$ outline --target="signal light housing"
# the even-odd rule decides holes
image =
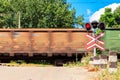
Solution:
[[[85,27],[88,32],[91,28],[91,24],[90,23],[86,23],[85,26]]]
[[[94,29],[99,28],[101,31],[105,30],[105,23],[101,22],[99,23],[96,21],[94,21],[90,23],[86,23],[85,26],[86,30],[89,31],[92,27]]]
[[[98,22],[97,21],[93,21],[92,23],[91,21],[91,24],[94,30],[95,29],[98,27]]]
[[[101,22],[102,23],[99,23],[98,29],[99,27],[102,31],[105,30],[105,23]]]

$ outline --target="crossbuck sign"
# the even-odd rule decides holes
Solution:
[[[86,49],[88,50],[92,48],[96,47],[103,51],[104,49],[105,48],[100,45],[104,45],[104,42],[98,39],[100,38],[105,35],[103,34],[105,33],[101,33],[100,35],[94,37],[88,34],[86,36],[92,40],[88,42],[87,45]]]

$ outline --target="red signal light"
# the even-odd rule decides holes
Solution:
[[[88,32],[91,28],[91,24],[90,23],[86,23],[85,26],[85,27]]]

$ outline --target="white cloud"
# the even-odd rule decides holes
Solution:
[[[120,3],[115,3],[111,4],[107,6],[105,6],[105,7],[100,9],[93,14],[90,18],[90,22],[95,20],[98,21],[100,17],[100,15],[104,13],[104,9],[107,8],[111,8],[112,9],[112,13],[119,5],[120,7]]]
[[[91,13],[90,9],[87,9],[87,14],[90,15]]]

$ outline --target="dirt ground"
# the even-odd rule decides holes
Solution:
[[[93,80],[93,78],[96,74],[96,72],[89,72],[85,69],[81,67],[14,67],[0,66],[0,80]]]

